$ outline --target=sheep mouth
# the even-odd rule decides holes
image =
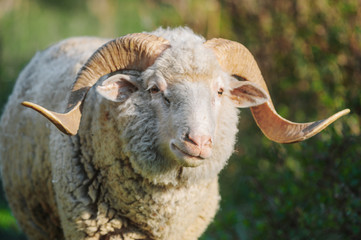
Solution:
[[[187,167],[196,167],[200,165],[204,162],[205,158],[204,158],[199,155],[198,156],[194,155],[193,155],[187,151],[184,150],[176,145],[177,144],[172,143],[171,146],[172,151],[174,152],[177,157],[177,160],[182,166]]]

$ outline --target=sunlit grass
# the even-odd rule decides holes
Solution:
[[[11,211],[7,208],[0,208],[0,229],[12,229],[18,231],[19,231],[17,226],[15,218],[12,216]]]

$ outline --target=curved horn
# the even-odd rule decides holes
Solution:
[[[326,119],[318,121],[306,123],[294,123],[283,118],[276,112],[271,100],[261,105],[255,107],[251,107],[252,114],[257,124],[261,130],[270,140],[281,143],[290,143],[302,141],[313,136],[321,131],[334,121],[350,112],[350,110],[346,109],[337,113]],[[255,82],[265,90],[269,94],[268,89],[257,64],[254,58],[247,48],[242,45],[242,44],[225,39],[216,38],[206,41],[205,46],[213,50],[222,68],[227,72],[233,75],[239,76],[248,81]]]
[[[70,135],[74,135],[77,133],[80,121],[81,115],[80,107],[81,103],[80,101],[73,109],[68,112],[63,114],[50,111],[39,105],[29,102],[25,101],[21,103],[24,106],[33,109],[41,114],[47,118],[61,131],[66,134]]]
[[[131,34],[112,40],[101,47],[92,55],[79,72],[70,94],[66,113],[62,114],[50,111],[36,104],[28,102],[22,102],[24,106],[29,107],[37,111],[47,118],[62,132],[69,135],[75,135],[79,127],[81,115],[81,105],[89,89],[97,82],[99,78],[107,74],[124,69],[131,70],[143,71],[151,65],[163,51],[169,47],[168,41],[162,38],[153,35],[142,33]]]

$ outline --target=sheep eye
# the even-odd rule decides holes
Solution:
[[[160,92],[159,91],[161,90],[155,85],[153,86],[149,89],[149,92],[153,94]]]
[[[220,88],[218,91],[218,96],[221,96],[222,95],[224,90],[222,89],[224,88]]]

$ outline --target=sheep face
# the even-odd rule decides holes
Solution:
[[[181,166],[190,167],[197,167],[212,156],[212,147],[216,137],[215,133],[217,128],[219,112],[221,104],[223,91],[223,87],[219,78],[215,79],[210,78],[208,81],[191,81],[184,76],[180,76],[180,82],[167,85],[165,79],[156,79],[159,81],[152,82],[148,88],[152,99],[150,103],[156,114],[159,121],[159,146],[168,158],[175,159]]]
[[[157,178],[163,174],[177,175],[181,167],[197,167],[213,161],[221,161],[218,171],[222,168],[232,151],[234,142],[231,140],[230,146],[225,149],[223,141],[225,141],[224,137],[227,128],[236,129],[236,121],[230,121],[232,127],[225,124],[227,118],[236,119],[237,115],[236,107],[248,107],[261,104],[268,100],[267,94],[254,83],[238,81],[222,70],[212,52],[200,45],[196,48],[167,50],[154,64],[141,74],[118,73],[104,80],[97,86],[97,91],[106,98],[116,102],[120,102],[120,112],[129,112],[129,109],[125,111],[124,106],[131,104],[134,118],[128,122],[129,126],[123,126],[118,129],[125,129],[123,134],[125,143],[124,152],[128,152],[134,168],[140,173]],[[225,153],[224,156],[214,155],[214,151]],[[236,132],[234,131],[231,135],[233,139]]]

